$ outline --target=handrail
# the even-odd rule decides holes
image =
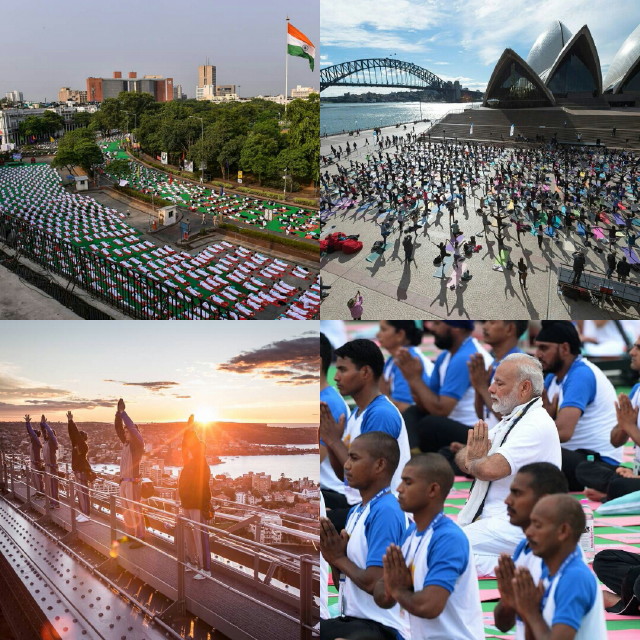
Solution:
[[[308,556],[299,556],[236,536],[218,528],[183,517],[135,500],[128,499],[113,493],[109,495],[110,525],[97,519],[91,519],[95,524],[112,529],[111,541],[116,539],[117,522],[124,519],[117,509],[117,505],[127,504],[158,514],[160,521],[172,523],[176,529],[174,543],[178,546],[177,557],[143,539],[127,534],[128,537],[154,549],[173,562],[177,562],[179,567],[178,590],[178,602],[184,602],[184,572],[187,564],[180,559],[184,553],[184,526],[191,525],[197,530],[203,530],[212,535],[238,541],[255,552],[262,552],[262,559],[296,572],[300,572],[301,578],[300,595],[312,579],[312,574],[319,573],[319,558]],[[50,498],[46,478],[56,478],[59,483],[58,503],[62,504],[61,495],[67,496],[71,515],[71,534],[77,535],[76,515],[79,510],[75,503],[76,486],[89,491],[90,501],[94,490],[80,484],[68,473],[63,477],[49,472],[32,469],[30,459],[23,455],[0,451],[1,477],[6,488],[7,469],[8,469],[12,493],[16,496],[15,483],[15,471],[24,472],[27,495],[27,503],[31,504],[31,473],[43,477],[46,517],[50,518]],[[227,584],[215,577],[202,572],[205,578],[232,592],[247,601],[276,613],[286,619],[300,625],[302,638],[310,638],[312,629],[309,623],[311,602],[305,602],[300,597],[299,612],[299,619]],[[254,566],[254,579],[257,579],[257,572]],[[59,543],[67,549],[63,541]],[[101,577],[102,573],[94,567]],[[147,613],[146,608],[140,607]],[[94,499],[92,503],[99,502]]]

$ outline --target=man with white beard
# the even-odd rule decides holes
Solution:
[[[493,576],[501,552],[512,554],[523,535],[522,530],[510,524],[504,501],[509,492],[512,480],[522,466],[535,462],[548,462],[561,468],[560,442],[555,424],[543,406],[541,397],[544,386],[542,367],[537,359],[526,354],[513,354],[504,358],[496,370],[489,392],[493,401],[492,410],[503,416],[500,422],[490,429],[482,419],[478,421],[468,435],[467,445],[456,454],[456,462],[461,469],[475,478],[469,499],[456,520],[471,540],[478,576]]]

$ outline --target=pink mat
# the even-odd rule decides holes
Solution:
[[[595,526],[601,526],[605,527],[610,526],[622,526],[622,527],[631,525],[640,526],[640,515],[631,515],[627,516],[623,516],[595,517]]]
[[[596,531],[596,535],[603,538],[621,542],[625,542],[629,544],[640,544],[640,532],[636,532],[616,534],[605,533],[599,534]],[[638,549],[636,553],[640,553],[640,549]]]
[[[593,235],[596,239],[601,240],[605,238],[605,236],[602,230],[598,227],[593,227],[592,230]]]

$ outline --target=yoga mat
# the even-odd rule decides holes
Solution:
[[[609,539],[614,541],[625,542],[629,544],[640,544],[640,532],[634,532],[632,533],[616,534],[604,533],[599,535],[599,537]],[[637,552],[640,553],[640,550]]]
[[[611,516],[607,517],[603,516],[596,516],[594,519],[594,526],[601,526],[606,527],[615,526],[619,527],[632,526],[640,526],[640,515],[632,515],[628,516]]]
[[[583,227],[582,223],[578,222],[577,225],[577,231],[578,235],[583,236],[586,234],[584,226]]]
[[[449,279],[447,283],[447,287],[457,287],[463,274],[468,271],[468,269],[465,264],[459,261],[454,267],[451,273],[451,277]]]
[[[636,226],[640,226],[640,218],[635,218],[632,220],[632,224]]]
[[[553,227],[549,226],[547,226],[544,233],[550,237],[554,237],[555,235],[555,231]]]
[[[454,248],[450,239],[446,244],[447,251],[452,251],[455,249]],[[456,239],[459,244],[459,246],[461,245],[464,239],[464,234],[459,234],[456,238]]]
[[[629,263],[632,264],[640,264],[640,260],[636,254],[633,250],[625,247],[621,249],[624,255],[626,255]]]
[[[451,271],[452,266],[453,262],[453,256],[446,256],[443,260],[441,264],[437,267],[434,273],[433,277],[440,278],[448,277],[448,276]]]
[[[601,228],[597,227],[593,227],[592,230],[593,236],[598,240],[602,240],[606,237],[605,236]]]
[[[626,224],[624,218],[620,215],[616,213],[613,213],[613,218],[616,224],[620,225],[624,225]]]
[[[597,217],[604,223],[606,224],[610,224],[610,221],[607,215],[603,212],[600,212]]]

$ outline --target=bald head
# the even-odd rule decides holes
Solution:
[[[435,453],[426,453],[417,455],[411,458],[406,466],[410,466],[416,470],[419,476],[428,482],[436,482],[440,487],[441,495],[444,499],[451,489],[454,481],[454,474],[451,465],[442,455]]]
[[[567,494],[555,494],[542,497],[533,509],[532,514],[537,513],[553,521],[558,527],[564,524],[568,525],[573,541],[577,543],[585,529],[586,521],[584,513],[581,504],[573,497]]]

